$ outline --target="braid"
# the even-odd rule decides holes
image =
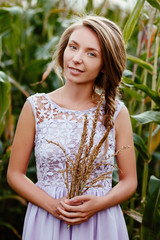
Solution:
[[[117,94],[115,93],[117,93],[116,89],[111,87],[110,89],[105,89],[105,106],[104,111],[105,109],[105,114],[103,118],[103,122],[107,130],[108,129],[112,129],[114,125],[113,117],[116,109],[115,106],[115,98]]]

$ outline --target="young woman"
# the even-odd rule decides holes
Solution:
[[[80,240],[84,239],[91,240],[128,240],[128,235],[123,215],[119,205],[134,193],[137,185],[136,166],[131,124],[129,115],[127,110],[123,103],[116,99],[117,89],[120,83],[126,60],[126,54],[122,35],[118,27],[112,22],[102,17],[94,16],[89,16],[81,19],[69,27],[63,34],[60,40],[54,60],[54,66],[56,73],[60,69],[65,80],[64,86],[54,91],[47,94],[43,93],[34,95],[28,98],[24,106],[20,115],[14,140],[7,174],[8,182],[15,191],[30,202],[26,214],[23,232],[23,240]],[[109,128],[108,144],[104,143],[103,148],[96,160],[97,162],[104,158],[104,154],[107,149],[107,155],[112,154],[123,146],[130,145],[130,148],[120,152],[116,158],[119,170],[119,183],[112,188],[112,178],[100,180],[103,187],[92,188],[88,189],[84,195],[75,197],[72,199],[67,199],[67,190],[62,175],[59,171],[65,168],[65,157],[63,151],[57,146],[46,141],[51,140],[63,146],[69,156],[74,159],[79,147],[82,132],[83,128],[84,116],[87,113],[89,121],[88,126],[88,133],[90,134],[92,127],[92,122],[100,97],[96,89],[100,89],[104,92],[105,98],[101,107],[94,141],[94,145],[97,144],[104,134],[106,129]],[[35,149],[37,176],[38,180],[36,184],[26,177],[26,172],[33,146]],[[105,165],[95,170],[91,177],[94,178],[99,174],[112,171],[114,160],[112,156],[109,161],[110,165]],[[70,225],[69,230],[66,224]]]

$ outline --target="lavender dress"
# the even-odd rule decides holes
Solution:
[[[87,113],[89,121],[88,128],[88,134],[91,134],[92,122],[95,113],[96,107],[89,110],[81,111],[69,110],[61,107],[49,99],[46,94],[36,94],[28,98],[28,100],[32,107],[35,118],[36,129],[35,140],[35,150],[37,173],[38,182],[36,184],[48,194],[54,198],[58,199],[67,195],[67,192],[60,170],[65,168],[65,157],[63,151],[57,146],[46,141],[46,139],[56,142],[63,146],[69,156],[74,159],[77,152],[81,137],[84,119],[84,114]],[[66,224],[39,207],[29,203],[25,219],[23,233],[23,240],[94,240],[129,240],[128,235],[123,215],[120,206],[118,205],[99,212],[93,216],[86,222],[79,225],[71,226],[68,230]],[[108,178],[100,182],[104,188],[91,188],[86,193],[98,196],[102,196],[108,193],[112,187],[112,178]],[[109,134],[109,147],[106,155],[115,153],[115,133],[113,128]],[[105,131],[105,128],[100,121],[98,121],[95,138],[94,139],[94,144],[98,143]],[[100,174],[112,170],[112,166],[106,165],[97,169],[92,178],[94,178]],[[120,111],[124,103],[117,101],[116,110],[114,117],[114,121]],[[104,157],[101,151],[96,160],[97,162]],[[102,120],[103,112],[103,104],[100,111],[100,120]],[[108,161],[113,164],[115,160],[112,158]]]

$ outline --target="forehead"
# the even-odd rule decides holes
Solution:
[[[101,48],[99,40],[97,35],[94,31],[87,27],[83,26],[81,27],[80,27],[74,30],[70,36],[69,41],[74,41],[78,44],[82,44],[82,45],[87,47],[90,48],[98,48],[99,51]]]

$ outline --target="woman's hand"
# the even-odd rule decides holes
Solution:
[[[65,221],[68,225],[76,225],[82,223],[86,221],[96,213],[101,210],[102,210],[102,206],[101,201],[102,197],[98,197],[93,195],[82,195],[84,196],[79,196],[75,197],[72,199],[67,199],[60,201],[61,206],[58,206],[57,209],[60,214],[59,217],[60,219]]]
[[[55,199],[54,198],[50,207],[49,212],[55,217],[61,220],[61,216],[60,218],[61,212],[57,209],[62,208],[60,209],[65,210],[62,205],[61,202],[63,202],[67,201],[67,197],[62,197],[64,198]]]

